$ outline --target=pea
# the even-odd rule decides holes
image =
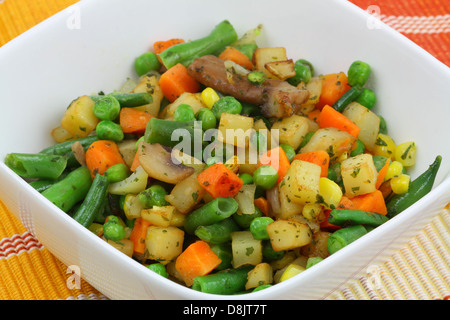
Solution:
[[[141,76],[151,71],[159,70],[161,68],[161,64],[158,59],[156,54],[152,52],[146,52],[138,57],[135,61],[135,69],[138,75]]]
[[[263,240],[262,243],[263,247],[262,248],[262,252],[264,259],[269,261],[278,260],[282,258],[284,256],[285,252],[284,250],[280,251],[275,251],[272,246],[270,241],[268,240]]]
[[[251,223],[250,224],[250,231],[252,234],[254,239],[259,240],[269,240],[269,236],[267,232],[267,225],[275,221],[272,218],[268,217],[258,217],[254,219],[253,219]]]
[[[113,96],[105,96],[96,101],[96,102],[93,108],[93,112],[96,117],[101,120],[110,120],[112,121],[116,119],[119,115],[121,108],[119,101]]]
[[[240,102],[242,106],[242,109],[241,114],[245,116],[255,116],[259,114],[260,113],[260,109],[258,106],[245,102]]]
[[[348,84],[353,87],[358,85],[362,87],[367,81],[370,75],[371,71],[371,67],[366,63],[362,61],[357,60],[352,63],[349,68],[347,76],[348,76]]]
[[[102,120],[97,124],[96,129],[96,133],[99,139],[106,140],[110,140],[118,142],[123,140],[124,138],[124,134],[120,125],[110,120]]]
[[[256,169],[253,175],[253,179],[255,184],[258,186],[262,187],[263,189],[268,190],[275,186],[277,182],[278,178],[278,174],[274,167],[273,167],[269,165],[264,165]]]
[[[153,207],[154,206],[163,206],[168,205],[168,203],[165,199],[166,194],[167,196],[167,192],[161,185],[155,184],[154,184],[147,189],[139,193],[139,200],[144,207],[149,208]]]
[[[124,180],[125,179],[129,176],[130,172],[128,166],[123,163],[118,163],[108,168],[105,173],[107,177],[109,182],[112,183]]]
[[[197,114],[197,119],[202,122],[202,130],[204,131],[215,128],[217,123],[217,120],[214,114],[210,109],[206,108],[202,108]]]
[[[360,154],[364,153],[365,149],[365,147],[362,141],[358,139],[356,141],[356,145],[354,149],[350,151],[350,156],[353,157]]]
[[[222,162],[220,158],[215,156],[211,157],[209,157],[206,161],[206,166],[208,167],[217,163],[221,163]]]
[[[232,216],[233,220],[243,229],[247,229],[250,228],[251,223],[255,218],[262,217],[263,213],[256,207],[255,208],[255,212],[252,214],[242,214],[234,213]]]
[[[240,102],[235,98],[231,96],[224,96],[219,99],[213,106],[211,110],[214,114],[215,115],[217,120],[219,120],[221,116],[222,113],[239,114],[240,114],[242,110],[242,106]]]
[[[367,88],[363,88],[363,90],[356,100],[356,102],[357,102],[369,109],[371,109],[375,106],[376,102],[376,98],[375,93],[371,90]]]
[[[115,216],[108,216],[108,217],[107,221],[103,224],[103,230],[105,238],[109,240],[118,241],[124,239],[126,234],[125,229],[122,225],[118,220],[119,219]]]
[[[186,122],[195,120],[195,115],[193,109],[190,105],[184,104],[180,104],[176,109],[174,113],[174,119],[175,121],[179,121]]]
[[[238,176],[243,180],[244,185],[251,184],[253,183],[253,179],[252,175],[251,175],[247,173],[243,173]]]
[[[314,70],[311,64],[311,63],[306,60],[302,59],[300,59],[296,61],[294,65],[294,68],[296,75],[293,77],[286,80],[292,85],[296,86],[300,83],[302,82],[307,83],[309,82],[312,76]]]
[[[248,73],[247,78],[252,84],[259,85],[263,83],[267,78],[266,74],[264,72],[257,70]]]
[[[287,144],[280,144],[281,149],[282,148],[286,155],[290,163],[293,159],[295,157],[296,153],[295,149],[291,146]]]
[[[166,278],[170,277],[166,269],[165,265],[164,265],[161,263],[152,263],[147,266],[147,268]]]

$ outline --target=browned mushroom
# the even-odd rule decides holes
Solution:
[[[230,72],[227,68],[224,60],[212,55],[207,55],[193,61],[188,69],[190,75],[204,85],[212,88],[225,94],[233,96],[239,100],[260,106],[263,115],[267,117],[273,117],[280,118],[292,115],[309,97],[309,92],[298,88],[289,84],[288,82],[276,79],[267,79],[263,84],[259,85],[252,84],[245,75],[238,73],[233,74],[230,79]]]
[[[186,178],[194,173],[194,168],[185,165],[181,163],[175,163],[172,159],[172,149],[157,143],[152,144],[144,142],[140,142],[138,148],[138,156],[139,162],[142,167],[148,174],[151,177],[158,180],[169,183],[174,184]]]

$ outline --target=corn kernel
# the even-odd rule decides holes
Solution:
[[[389,166],[384,180],[386,181],[398,176],[400,176],[403,172],[403,165],[398,161],[392,161]]]
[[[414,142],[406,142],[396,146],[394,154],[395,160],[400,162],[405,167],[409,167],[414,165],[415,164],[416,154],[417,148]]]
[[[401,174],[401,175],[394,177],[390,180],[390,185],[393,193],[398,194],[402,194],[408,191],[410,183],[410,176],[406,174]]]
[[[373,151],[373,155],[377,156],[381,156],[388,157],[394,159],[394,154],[396,145],[395,144],[395,143],[391,137],[385,134],[379,133],[377,137]]]
[[[209,87],[207,87],[202,91],[201,96],[203,102],[207,107],[207,108],[211,109],[214,104],[220,99],[219,95],[217,94],[215,90]]]
[[[290,263],[292,264],[288,265],[283,273],[280,278],[280,282],[284,281],[306,270],[305,268],[301,266],[294,263]]]
[[[316,204],[308,203],[307,205],[306,203],[302,210],[302,215],[307,219],[311,221],[317,221],[322,210],[322,206],[320,204],[314,203]]]
[[[322,176],[319,180],[319,193],[322,198],[324,206],[329,209],[333,209],[337,207],[342,197],[343,193],[341,187],[333,181]]]

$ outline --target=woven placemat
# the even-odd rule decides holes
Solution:
[[[367,274],[349,282],[340,290],[333,293],[327,298],[334,300],[413,300],[450,299],[450,211],[446,208],[429,223],[420,233],[410,240],[406,246],[394,254],[381,265],[372,266]],[[70,270],[47,250],[12,214],[0,200],[0,300],[69,300],[73,299],[86,300],[103,300],[108,298],[82,279],[74,285]],[[415,42],[445,64],[450,67],[450,0],[407,0],[389,1],[349,0],[353,3],[366,10],[385,23],[396,29]],[[0,0],[0,46],[52,15],[77,2],[73,0]]]

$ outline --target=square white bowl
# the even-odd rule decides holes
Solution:
[[[443,160],[433,191],[402,213],[319,264],[287,281],[261,291],[231,298],[246,299],[324,299],[347,281],[365,273],[372,264],[379,263],[402,246],[428,223],[450,200],[450,158],[449,99],[450,69],[403,36],[377,21],[369,14],[344,0],[318,0],[240,1],[236,0],[218,1],[196,0],[187,1],[153,0],[84,0],[57,14],[0,48],[0,132],[2,139],[0,147],[0,198],[45,247],[65,264],[78,266],[86,280],[111,299],[227,299],[231,297],[205,294],[186,288],[155,274],[110,246],[58,209],[4,165],[3,158],[9,152],[37,152],[53,143],[49,133],[59,122],[69,102],[79,95],[118,89],[128,77],[134,77],[133,64],[135,57],[149,49],[154,41],[176,37],[194,39],[208,34],[216,24],[225,19],[230,21],[240,35],[259,24],[264,24],[263,34],[257,39],[260,46],[285,46],[291,59],[305,58],[312,62],[318,74],[346,71],[351,62],[358,59],[368,62],[374,70],[369,83],[377,94],[378,102],[374,110],[387,120],[389,132],[396,142],[415,141],[418,147],[417,163],[412,173],[413,177],[424,171],[439,153]]]

